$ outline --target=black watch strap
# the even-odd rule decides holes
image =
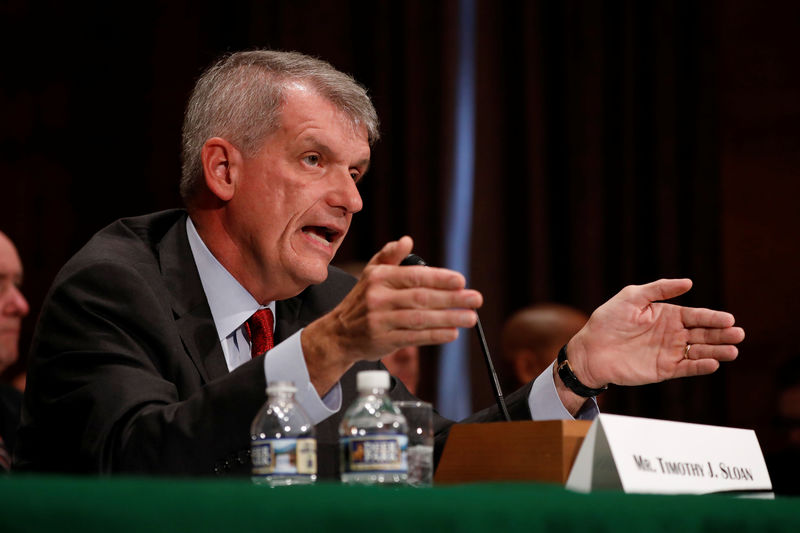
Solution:
[[[600,388],[590,388],[581,383],[575,375],[567,359],[566,344],[559,350],[557,361],[557,368],[558,374],[568,388],[580,396],[588,398],[596,396],[608,389],[607,386]]]

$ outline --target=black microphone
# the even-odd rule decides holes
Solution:
[[[476,311],[477,321],[475,328],[479,339],[495,397],[498,406],[506,421],[511,421],[504,399],[499,380],[494,367],[479,317]],[[427,263],[419,256],[415,254],[410,254],[399,263],[404,266],[412,266],[416,265],[423,266],[427,266]]]

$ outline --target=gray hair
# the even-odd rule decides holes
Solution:
[[[362,124],[366,127],[370,146],[379,139],[379,131],[377,114],[365,88],[356,82],[352,77],[337,70],[325,61],[299,53],[262,50],[235,53],[222,58],[203,73],[195,86],[186,109],[182,133],[182,174],[179,192],[187,205],[203,182],[201,151],[205,141],[216,136],[223,137],[244,153],[245,157],[252,157],[257,153],[263,140],[280,126],[280,112],[285,99],[284,90],[289,82],[305,82],[342,111],[352,121],[354,128]]]

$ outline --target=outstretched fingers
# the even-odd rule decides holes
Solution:
[[[686,360],[695,361],[700,361],[705,359],[728,362],[735,360],[738,355],[738,348],[730,344],[718,345],[688,343],[690,347],[687,353],[683,347],[683,349],[686,354]]]
[[[477,319],[476,312],[468,309],[427,310],[413,310],[401,309],[385,313],[384,326],[389,330],[418,330],[450,328],[465,328],[475,326]]]
[[[394,346],[430,344],[449,342],[457,336],[457,328],[472,327],[477,323],[477,316],[474,310],[482,305],[483,298],[480,292],[465,288],[466,281],[463,275],[452,270],[423,266],[399,266],[400,262],[411,252],[413,242],[410,237],[404,237],[396,241],[388,243],[372,259],[365,268],[357,287],[341,304],[341,320],[351,339],[361,337],[363,346],[362,351],[379,352],[374,346]]]
[[[718,369],[720,364],[718,360],[710,358],[704,358],[706,359],[694,360],[684,360],[679,364],[674,377],[688,377],[705,375],[713,373]]]
[[[687,344],[727,345],[738,344],[744,339],[745,334],[743,329],[739,327],[695,327],[688,330]]]
[[[699,361],[705,359],[720,361],[733,361],[738,355],[738,349],[735,345],[743,341],[746,334],[742,328],[733,326],[736,319],[729,313],[707,309],[681,308],[682,320],[688,331],[686,343],[691,346],[687,355],[688,359]]]
[[[690,328],[731,328],[735,322],[734,316],[730,313],[703,308],[680,307],[681,319],[685,327]]]
[[[437,345],[451,342],[457,339],[459,334],[458,328],[436,328],[417,330],[393,330],[386,335],[387,341],[394,346],[414,346]]]
[[[440,268],[424,266],[408,266],[398,267],[394,265],[382,264],[368,265],[365,269],[363,277],[368,278],[371,283],[381,285],[395,289],[401,289],[422,288],[446,290],[450,291],[463,289],[466,285],[466,281],[463,275],[456,271]]]
[[[428,287],[412,288],[399,290],[382,286],[378,286],[367,291],[366,298],[368,307],[372,309],[425,309],[478,308],[482,305],[483,301],[482,295],[477,291],[469,289],[444,290]]]

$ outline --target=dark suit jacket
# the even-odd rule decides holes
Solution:
[[[60,271],[45,301],[34,336],[15,463],[19,469],[60,472],[122,472],[177,475],[244,474],[249,473],[249,428],[256,411],[264,403],[266,382],[262,360],[254,359],[229,374],[207,301],[190,250],[185,229],[186,211],[172,210],[115,222],[95,235]],[[276,339],[278,343],[337,305],[353,286],[354,278],[332,267],[327,280],[277,304]],[[338,427],[345,407],[356,398],[355,375],[359,370],[384,368],[379,362],[359,362],[342,377],[343,409],[317,426],[319,472],[322,478],[338,475]],[[528,387],[509,397],[514,418],[530,418],[526,400]],[[437,446],[440,451],[451,422],[436,415]],[[391,396],[396,399],[413,398],[398,380],[392,380]],[[475,420],[497,419],[496,408],[478,414]]]
[[[22,395],[19,391],[10,385],[5,383],[0,383],[0,438],[2,438],[3,445],[10,455],[14,448],[16,441],[17,428],[19,424]]]

